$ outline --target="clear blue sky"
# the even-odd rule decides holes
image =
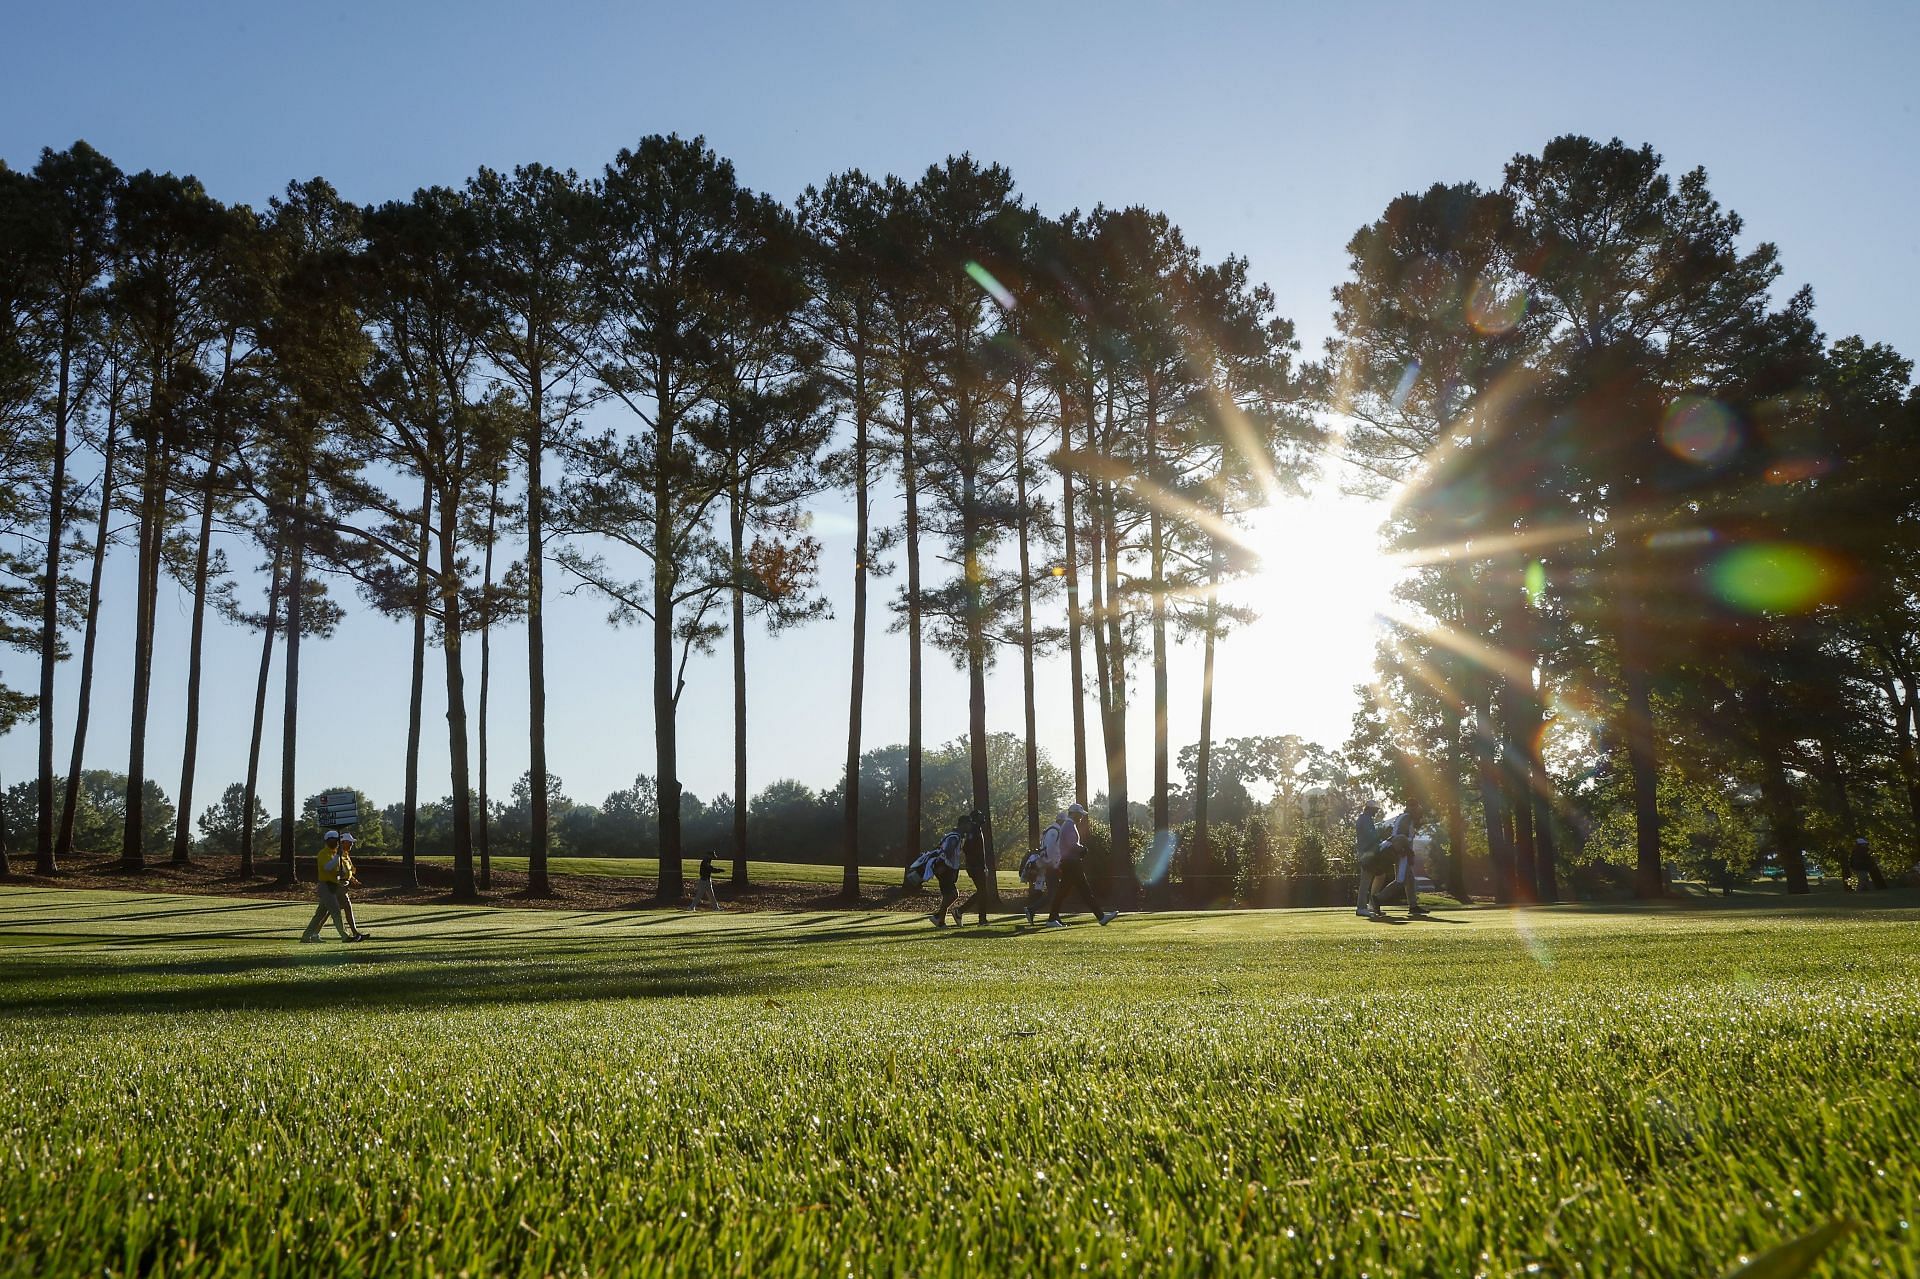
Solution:
[[[533,158],[591,173],[646,132],[704,134],[750,184],[785,198],[847,166],[908,174],[961,149],[1009,165],[1026,196],[1048,210],[1139,202],[1165,209],[1209,255],[1246,254],[1314,351],[1324,336],[1345,240],[1398,193],[1445,179],[1497,184],[1504,160],[1566,131],[1654,144],[1673,168],[1706,165],[1716,194],[1781,249],[1789,283],[1815,286],[1822,326],[1920,352],[1917,246],[1920,4],[1533,4],[877,3],[643,5],[581,2],[245,5],[227,3],[10,5],[0,25],[9,57],[0,88],[0,159],[26,168],[42,146],[85,138],[126,167],[193,172],[226,201],[260,203],[291,179],[324,174],[352,198],[371,202]],[[1222,653],[1220,733],[1295,731],[1338,742],[1368,660],[1364,618],[1328,606],[1310,574]],[[593,801],[652,765],[645,646],[637,632],[608,630],[595,604],[555,602],[551,763],[576,798]],[[406,699],[406,632],[356,607],[335,641],[309,648],[301,792],[350,781],[384,801],[397,796]],[[783,775],[830,784],[844,749],[846,581],[852,554],[838,506],[820,514],[839,618],[772,642],[755,636],[754,788]],[[215,626],[197,809],[242,773],[255,649],[250,639]],[[731,784],[727,666],[696,663],[683,713],[685,783],[707,796]],[[127,573],[109,598],[91,760],[123,768],[130,633]],[[163,600],[150,761],[169,792],[176,782],[186,604]],[[523,639],[513,630],[497,641],[496,790],[525,767]],[[904,652],[882,618],[873,631],[868,741],[904,738]],[[929,737],[952,738],[965,727],[964,683],[935,658],[929,690]],[[1064,666],[1042,670],[1043,744],[1069,762]],[[1196,733],[1197,662],[1185,653],[1173,665],[1176,746]],[[1004,669],[990,686],[992,728],[1019,727],[1018,673]],[[425,788],[445,792],[445,740],[431,700]],[[31,773],[32,728],[0,742],[6,781]],[[1326,501],[1326,521],[1358,537],[1366,514]],[[31,661],[5,654],[5,681],[30,688]],[[60,736],[71,723],[72,666],[61,669]],[[1136,723],[1135,786],[1147,780],[1145,716]]]

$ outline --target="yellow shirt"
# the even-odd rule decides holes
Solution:
[[[318,880],[323,883],[339,884],[350,882],[354,876],[354,869],[349,852],[343,845],[330,851],[323,849],[318,872]]]

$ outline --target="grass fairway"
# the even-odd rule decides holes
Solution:
[[[1920,1273],[1913,1218],[1920,1205],[1920,965],[1911,898],[1860,912],[1756,905],[1649,911],[1455,912],[1456,923],[1372,926],[1339,911],[1156,916],[1035,935],[1006,926],[940,932],[901,915],[586,914],[435,907],[367,909],[372,944],[297,945],[305,908],[227,899],[0,888],[0,1274],[63,1274],[1288,1274],[1711,1274],[1840,1214],[1860,1221],[1818,1273]]]

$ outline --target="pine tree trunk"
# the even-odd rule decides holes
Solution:
[[[1855,841],[1864,835],[1852,798],[1844,771],[1830,741],[1823,737],[1820,741],[1821,769],[1825,782],[1832,794],[1836,814],[1840,820],[1844,848],[1840,879],[1845,887],[1855,870]],[[1863,871],[1862,891],[1869,887],[1869,879],[1880,887],[1881,876],[1875,871]]]
[[[868,427],[866,405],[864,350],[856,348],[854,355],[854,375],[856,544],[853,589],[853,622],[848,727],[847,761],[844,774],[841,896],[850,902],[858,899],[860,891],[860,815],[863,709],[867,615],[867,589],[869,542]]]
[[[530,817],[527,894],[536,897],[551,896],[548,861],[550,820],[546,742],[546,696],[544,650],[544,497],[542,473],[544,446],[544,369],[537,361],[529,367],[529,430],[526,444],[528,568],[527,623],[528,660]]]
[[[208,569],[219,454],[217,447],[209,460],[202,496],[202,506],[195,553],[182,766],[171,860],[174,865],[190,864],[191,858],[191,815],[197,761]]]
[[[477,734],[477,824],[475,830],[476,845],[479,856],[479,886],[482,891],[491,891],[490,836],[490,809],[488,791],[488,725],[490,678],[490,636],[493,613],[491,596],[499,485],[496,479],[490,486],[486,535],[487,542],[483,557],[483,596],[485,612],[480,632],[481,654]]]
[[[54,874],[58,860],[72,853],[91,704],[92,684],[97,646],[104,566],[109,540],[117,440],[119,392],[116,365],[109,375],[108,427],[104,443],[101,502],[92,558],[72,748],[55,854],[41,860],[38,869],[41,874]]]
[[[986,646],[983,589],[984,572],[979,547],[981,532],[974,475],[970,462],[962,478],[962,570],[966,588],[966,613],[971,801],[973,809],[985,819],[985,852],[987,879],[984,891],[988,904],[997,904],[996,841],[992,826],[985,680]],[[973,452],[970,439],[965,451],[970,457]]]
[[[463,609],[459,591],[458,544],[459,534],[453,493],[439,493],[438,537],[440,603],[443,621],[443,649],[453,810],[452,814],[453,898],[457,901],[477,901],[472,824],[472,796],[462,646]]]
[[[1064,562],[1073,737],[1074,773],[1074,800],[1084,806],[1088,800],[1088,765],[1084,699],[1085,683],[1083,664],[1083,625],[1080,607],[1079,565],[1077,551],[1076,502],[1070,448],[1070,401],[1063,392],[1059,398],[1060,425],[1063,453],[1069,454],[1062,467]]]
[[[1112,483],[1102,484],[1104,494],[1107,652],[1111,670],[1109,682],[1113,707],[1108,766],[1111,828],[1113,841],[1111,881],[1121,900],[1130,903],[1136,899],[1138,887],[1132,862],[1130,801],[1127,770],[1126,738],[1128,699],[1124,625],[1119,600],[1119,560],[1118,499]],[[1109,425],[1111,426],[1112,400],[1108,400]]]
[[[1760,789],[1779,859],[1785,871],[1787,892],[1794,895],[1809,893],[1804,852],[1805,828],[1788,772],[1791,731],[1783,724],[1772,690],[1763,682],[1740,698],[1746,706],[1761,764]]]
[[[0,879],[8,878],[13,874],[9,852],[10,841],[4,803],[0,803]]]
[[[1166,852],[1166,841],[1170,840],[1169,784],[1169,719],[1168,646],[1166,606],[1166,529],[1158,502],[1149,507],[1149,542],[1151,597],[1150,609],[1153,651],[1153,788],[1151,811],[1154,830],[1153,847],[1156,859]],[[1147,468],[1149,481],[1157,485],[1160,481],[1157,446],[1157,384],[1149,383],[1146,407]]]
[[[1021,657],[1022,661],[1027,825],[1027,848],[1039,846],[1041,823],[1038,771],[1036,693],[1035,681],[1031,563],[1028,533],[1027,456],[1025,423],[1022,419],[1017,437],[1016,496],[1019,518],[1017,533],[1021,607]]]
[[[1464,904],[1470,900],[1466,872],[1467,829],[1464,807],[1461,801],[1461,787],[1466,784],[1467,772],[1462,743],[1462,714],[1454,703],[1447,701],[1443,712],[1448,741],[1449,777],[1442,796],[1448,847],[1446,892]]]
[[[1479,793],[1488,844],[1489,859],[1496,903],[1511,903],[1512,861],[1507,831],[1508,819],[1497,759],[1498,743],[1492,727],[1490,679],[1476,678],[1474,720],[1474,753]]]
[[[1531,719],[1535,725],[1526,743],[1534,819],[1535,861],[1534,893],[1536,902],[1549,903],[1558,902],[1557,850],[1553,824],[1552,780],[1546,769],[1543,756],[1543,741],[1547,720],[1543,693],[1537,691],[1531,702]]]
[[[140,522],[134,666],[130,712],[129,756],[122,853],[122,868],[133,872],[145,869],[144,822],[145,748],[151,689],[152,645],[155,622],[164,500],[164,460],[155,424],[148,427],[154,434],[144,451],[144,469]]]
[[[272,655],[276,633],[286,546],[285,537],[276,537],[270,579],[270,585],[254,704],[245,788],[245,819],[242,830],[239,875],[250,879],[254,873],[256,833],[253,817],[257,801],[259,769]]]
[[[747,678],[745,632],[746,613],[743,576],[745,571],[745,494],[737,474],[730,493],[729,520],[731,562],[735,579],[731,590],[732,654],[733,669],[734,787],[735,798],[732,819],[733,862],[731,883],[738,889],[748,885],[747,852]]]
[[[409,888],[418,886],[417,857],[419,756],[422,734],[427,624],[428,558],[430,553],[433,501],[433,488],[430,480],[423,483],[415,585],[416,595],[413,618],[412,659],[407,743],[403,771],[403,808],[401,838],[401,882]]]
[[[907,581],[908,681],[908,731],[906,777],[907,857],[915,856],[922,848],[923,789],[922,648],[920,598],[920,535],[918,497],[918,468],[914,457],[913,404],[910,391],[903,389],[902,446]]]
[[[677,573],[673,542],[674,501],[666,459],[671,457],[674,444],[674,422],[664,406],[658,417],[656,446],[662,463],[655,468],[653,548],[653,707],[655,723],[659,845],[658,897],[665,902],[678,902],[685,891],[681,825],[681,789],[677,772],[677,738],[674,655],[674,591]],[[671,386],[667,376],[659,376],[654,385],[664,388]],[[662,390],[662,402],[672,399],[669,391]]]
[[[1620,591],[1620,641],[1622,674],[1625,686],[1624,734],[1628,752],[1636,825],[1636,894],[1645,900],[1664,896],[1665,890],[1660,844],[1660,823],[1657,801],[1658,760],[1651,705],[1651,685],[1644,634],[1643,606],[1631,586]],[[1627,581],[1634,581],[1635,566],[1630,558],[1627,568]]]
[[[1210,847],[1209,820],[1211,775],[1210,771],[1216,644],[1219,621],[1218,591],[1219,585],[1220,557],[1217,550],[1210,557],[1203,646],[1203,664],[1194,795],[1194,831],[1191,864],[1210,877],[1216,873]],[[1217,897],[1225,894],[1209,894]]]
[[[59,654],[59,590],[62,574],[68,429],[71,406],[71,365],[73,345],[73,299],[68,297],[62,315],[52,463],[49,490],[47,551],[42,589],[42,626],[40,640],[39,700],[37,709],[38,765],[36,780],[36,858],[39,874],[51,874],[55,866],[54,759],[55,670]]]
[[[1499,697],[1500,762],[1514,834],[1509,899],[1524,903],[1534,901],[1536,880],[1530,735],[1539,718],[1534,706],[1531,671],[1533,663],[1532,622],[1526,596],[1517,575],[1507,586],[1499,620],[1510,662],[1526,671],[1524,676],[1512,668],[1502,673]]]
[[[1916,689],[1914,680],[1902,673],[1897,691],[1890,680],[1885,689],[1891,701],[1898,742],[1897,760],[1906,796],[1909,820],[1908,837],[1908,865],[1920,862],[1920,752],[1915,743]]]
[[[295,837],[298,816],[296,778],[301,634],[304,623],[305,544],[304,519],[307,497],[304,482],[297,499],[290,527],[290,565],[287,588],[286,665],[284,680],[280,811],[281,815],[279,887],[291,887],[297,882]]]

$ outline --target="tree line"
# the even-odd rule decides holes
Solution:
[[[1251,513],[1297,492],[1330,440],[1394,501],[1389,542],[1413,568],[1347,757],[1384,789],[1431,789],[1453,849],[1484,846],[1501,896],[1553,898],[1560,847],[1604,848],[1625,795],[1643,891],[1657,891],[1661,850],[1702,823],[1661,813],[1684,784],[1741,804],[1749,783],[1779,840],[1798,843],[1813,805],[1868,807],[1897,782],[1920,818],[1904,533],[1912,524],[1899,435],[1915,415],[1910,365],[1886,347],[1819,335],[1806,291],[1777,302],[1774,249],[1746,249],[1698,170],[1672,180],[1653,151],[1566,137],[1514,162],[1498,192],[1462,184],[1402,197],[1353,239],[1325,358],[1311,363],[1243,257],[1208,260],[1164,214],[1135,206],[1044,214],[999,166],[953,156],[912,179],[837,173],[788,203],[749,189],[702,140],[649,136],[589,177],[534,164],[359,207],[316,177],[255,208],[220,203],[190,176],[124,172],[83,142],[0,176],[0,505],[3,638],[38,658],[38,690],[0,689],[0,722],[37,721],[32,844],[42,874],[77,846],[103,563],[112,552],[134,557],[136,618],[120,855],[134,869],[150,856],[146,748],[160,579],[190,592],[186,722],[170,858],[189,860],[207,613],[260,636],[248,765],[235,824],[245,874],[274,835],[281,878],[294,874],[301,648],[337,627],[348,597],[413,624],[408,742],[395,845],[409,878],[420,843],[422,701],[433,649],[446,696],[450,775],[443,815],[459,896],[482,887],[497,810],[488,794],[494,623],[524,623],[529,722],[524,835],[531,892],[548,893],[556,786],[547,758],[544,605],[554,587],[590,593],[647,638],[654,726],[651,780],[662,895],[679,896],[690,806],[679,780],[677,712],[691,656],[730,646],[736,798],[746,796],[749,619],[774,632],[826,616],[808,503],[837,487],[855,510],[845,765],[836,822],[847,893],[863,859],[925,845],[931,758],[921,715],[924,660],[945,656],[969,679],[965,804],[991,815],[990,848],[1037,843],[1044,808],[1064,798],[1036,742],[1036,657],[1064,652],[1073,714],[1072,798],[1101,800],[1115,849],[1170,848],[1200,866],[1213,857],[1215,645],[1250,615],[1222,592],[1259,567],[1243,533]],[[865,818],[873,751],[861,734],[871,587],[899,572],[885,606],[906,643],[908,733],[886,831]],[[1200,732],[1183,788],[1173,778],[1167,653],[1180,640],[1201,644]],[[1021,663],[1024,724],[1017,781],[999,781],[984,676],[1001,659]],[[1142,813],[1130,797],[1128,713],[1137,689],[1151,700],[1151,789]],[[257,794],[276,648],[281,659],[278,821]],[[55,758],[54,681],[78,640],[77,698],[67,767]],[[744,883],[750,804],[728,803],[727,848]],[[249,601],[226,549],[256,560],[266,591]]]
[[[1248,567],[1223,538],[1234,519],[1306,469],[1316,439],[1290,327],[1238,257],[1206,263],[1165,216],[1135,208],[1047,217],[1018,197],[1006,169],[955,156],[913,180],[837,174],[788,205],[749,190],[702,141],[649,136],[591,180],[534,164],[371,207],[353,206],[320,179],[294,184],[260,210],[219,203],[189,176],[123,172],[82,142],[5,176],[7,432],[14,465],[12,639],[40,656],[40,689],[5,702],[40,728],[33,843],[42,872],[71,850],[91,693],[101,562],[124,542],[138,564],[122,858],[142,867],[155,605],[163,574],[191,590],[186,729],[172,859],[190,858],[204,627],[210,610],[261,635],[246,797],[255,800],[275,648],[282,650],[278,865],[292,876],[301,648],[339,624],[343,590],[413,623],[412,694],[399,852],[409,875],[417,842],[422,691],[434,647],[446,689],[455,891],[470,895],[487,851],[487,711],[494,622],[524,619],[530,710],[529,878],[544,893],[550,833],[542,608],[555,574],[649,638],[661,889],[678,894],[684,845],[676,715],[690,655],[732,640],[737,794],[746,794],[747,618],[777,629],[819,618],[818,543],[806,533],[804,505],[830,483],[851,492],[857,516],[847,774],[859,774],[869,584],[900,557],[905,580],[890,602],[910,661],[901,849],[926,841],[922,662],[942,654],[969,674],[969,805],[993,812],[984,674],[1006,654],[1025,667],[1024,836],[1037,843],[1043,770],[1035,737],[1034,655],[1065,642],[1080,680],[1088,631],[1116,841],[1127,846],[1126,716],[1133,665],[1150,648],[1159,669],[1174,628],[1219,633],[1234,617],[1205,587]],[[53,678],[75,631],[82,648],[71,766],[54,759]],[[867,834],[859,785],[841,787],[844,882],[853,891]],[[245,601],[215,535],[258,552],[266,598]],[[1155,680],[1155,777],[1168,773],[1164,673]],[[1073,793],[1088,797],[1087,720],[1077,701]],[[904,499],[897,524],[873,519],[873,489],[892,479]],[[745,806],[732,813],[735,878],[745,878]],[[242,821],[242,868],[253,869],[256,822]],[[99,460],[90,481],[75,476],[82,450]]]

